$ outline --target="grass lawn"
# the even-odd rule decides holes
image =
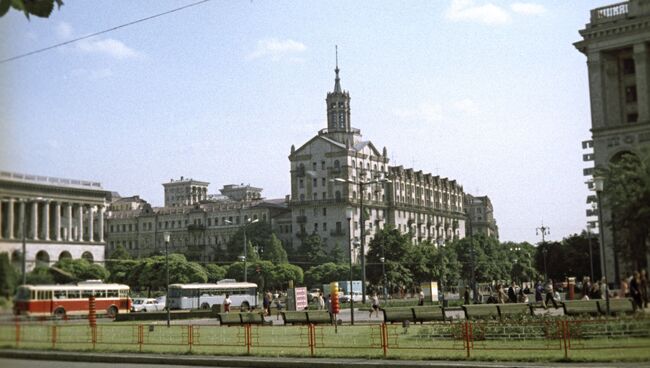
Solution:
[[[472,328],[474,339],[470,345],[470,358],[467,358],[467,349],[463,336],[464,322],[411,325],[407,330],[398,324],[386,326],[384,335],[381,325],[329,326],[315,326],[313,330],[306,326],[251,326],[249,331],[244,327],[225,327],[212,324],[176,325],[167,328],[164,322],[140,323],[127,322],[98,324],[93,346],[93,330],[83,323],[26,323],[20,325],[18,347],[26,349],[52,349],[78,351],[171,353],[176,354],[239,355],[247,354],[269,356],[326,357],[409,359],[453,359],[537,361],[557,361],[565,359],[565,344],[555,322],[531,321],[523,323],[473,323]],[[569,361],[650,361],[649,319],[624,323],[585,322],[569,328],[573,338],[567,340],[566,348]],[[4,347],[16,347],[16,326],[12,324],[0,324],[0,344]]]

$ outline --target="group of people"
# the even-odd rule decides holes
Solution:
[[[493,295],[491,295],[489,302],[500,304],[509,303],[528,303],[529,300],[527,295],[529,291],[528,288],[520,287],[513,281],[506,290],[505,286],[502,284],[497,284]],[[469,299],[469,294],[468,292],[464,299]]]
[[[638,311],[648,307],[648,276],[646,270],[642,270],[640,271],[635,271],[631,274],[621,276],[619,292],[621,297],[632,298],[632,299]]]

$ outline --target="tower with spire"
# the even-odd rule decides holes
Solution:
[[[338,52],[336,52],[335,82],[333,91],[327,93],[326,101],[327,107],[327,134],[332,138],[348,146],[352,145],[354,141],[352,137],[354,133],[351,125],[350,100],[350,96],[348,91],[344,91],[341,87],[338,63]]]

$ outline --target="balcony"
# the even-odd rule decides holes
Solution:
[[[628,1],[602,7],[591,10],[591,23],[599,23],[612,21],[618,19],[625,18],[629,12]]]
[[[297,216],[296,218],[296,222],[299,223],[306,223],[307,221],[307,217],[303,215],[304,216]]]
[[[206,230],[206,226],[202,224],[191,224],[187,226],[188,231],[204,231]]]
[[[330,231],[330,236],[335,237],[341,237],[346,235],[346,233],[341,230],[334,230]]]

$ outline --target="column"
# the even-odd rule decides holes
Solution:
[[[45,201],[43,204],[42,215],[42,229],[41,231],[43,236],[42,239],[48,241],[50,240],[49,227],[49,201]]]
[[[82,204],[78,204],[78,222],[77,241],[81,242],[84,240],[83,235],[83,206]]]
[[[72,241],[72,223],[73,219],[72,214],[72,204],[68,202],[67,204],[66,202],[66,214],[67,222],[66,226],[67,228],[66,241]]]
[[[8,206],[7,217],[8,215],[7,224],[7,235],[8,239],[14,239],[14,199],[10,198],[8,202]]]
[[[650,119],[649,112],[650,96],[649,86],[650,80],[650,66],[648,62],[648,48],[645,43],[634,44],[634,54],[633,54],[635,65],[635,71],[637,94],[638,122],[648,122]]]
[[[18,224],[16,236],[17,238],[21,238],[27,234],[23,234],[23,231],[27,229],[23,225],[23,221],[25,221],[25,202],[20,200],[19,205],[19,219],[20,223]]]
[[[33,201],[32,204],[31,218],[30,231],[31,231],[30,236],[33,240],[38,240],[38,201]]]
[[[605,126],[605,115],[604,74],[602,64],[601,53],[599,52],[588,53],[587,67],[588,65],[589,84],[590,100],[592,120],[592,128],[601,128]]]
[[[88,241],[93,242],[94,240],[94,233],[93,229],[94,217],[93,219],[94,214],[95,206],[89,206],[88,209]]]
[[[54,216],[55,238],[54,240],[59,241],[61,241],[61,203],[57,201],[54,206],[55,212]]]
[[[99,208],[98,227],[99,237],[98,241],[103,243],[104,241],[104,219],[105,207],[102,205],[100,205]]]
[[[4,201],[0,200],[0,239],[4,238],[3,237],[3,218],[2,214],[3,216]]]

